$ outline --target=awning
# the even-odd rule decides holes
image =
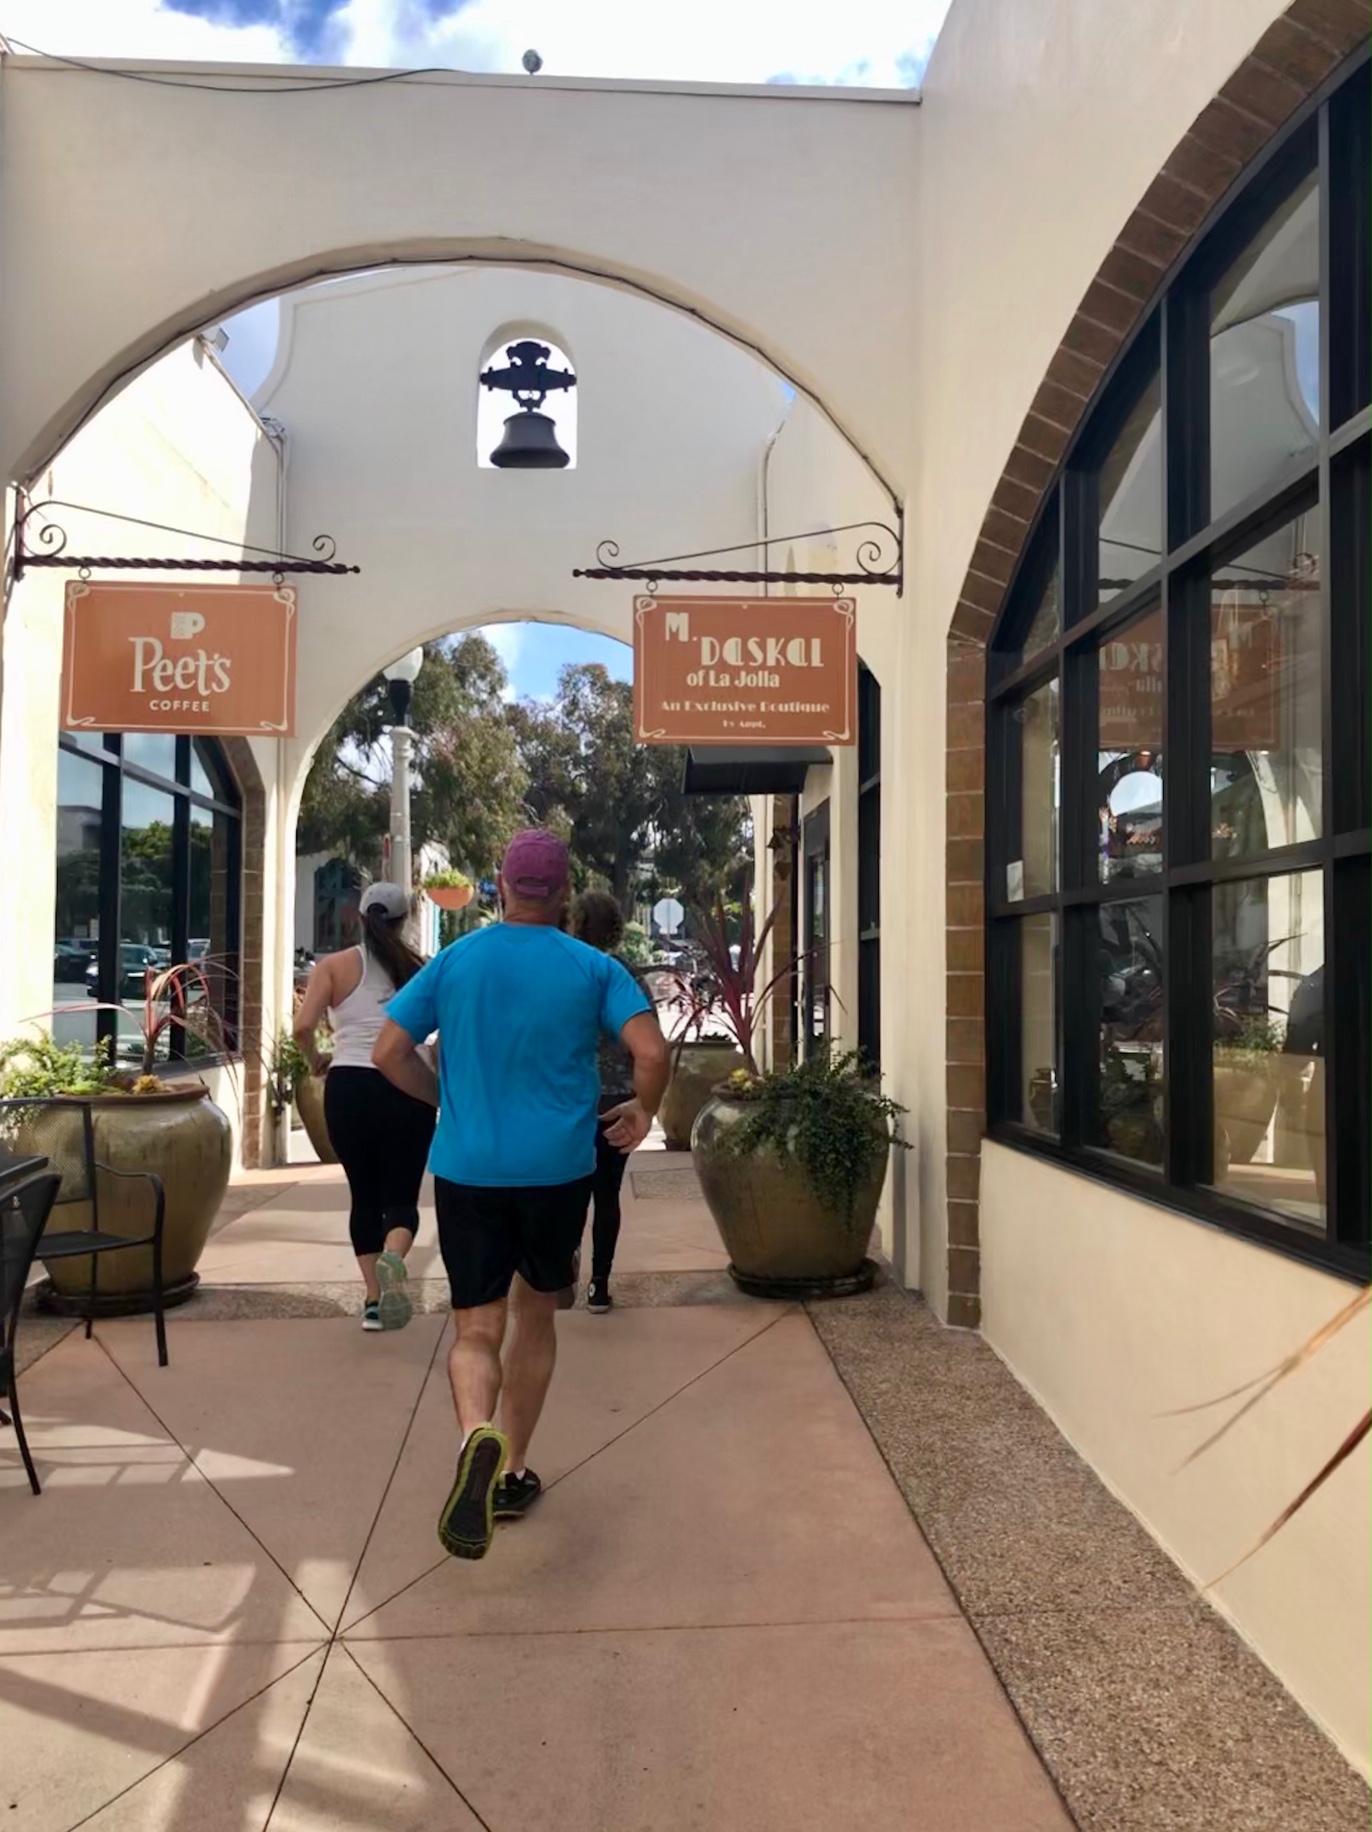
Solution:
[[[832,764],[832,753],[825,747],[692,747],[687,750],[683,789],[686,794],[747,795],[797,795],[804,789],[807,770]]]

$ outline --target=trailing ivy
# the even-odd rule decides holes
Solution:
[[[729,1094],[748,1106],[747,1116],[723,1133],[722,1148],[743,1156],[769,1147],[781,1159],[791,1158],[806,1173],[819,1199],[852,1226],[857,1197],[874,1164],[893,1145],[908,1148],[895,1134],[895,1123],[906,1109],[881,1093],[875,1080],[864,1073],[856,1051],[831,1055],[825,1051],[792,1068],[756,1077],[740,1070],[729,1083]]]

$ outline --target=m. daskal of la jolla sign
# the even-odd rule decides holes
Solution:
[[[639,596],[634,603],[634,698],[636,739],[647,744],[775,745],[854,744],[857,666],[855,602],[849,599],[791,597],[738,599],[710,596]]]

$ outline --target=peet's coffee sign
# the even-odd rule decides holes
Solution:
[[[65,729],[229,735],[291,736],[294,724],[297,606],[294,588],[275,585],[189,585],[119,581],[71,581],[66,588],[62,723]]]
[[[735,599],[712,596],[641,596],[634,601],[634,702],[636,738],[647,744],[778,745],[848,745],[856,742],[856,606],[852,599],[800,598]]]

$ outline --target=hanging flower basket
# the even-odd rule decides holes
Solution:
[[[455,875],[451,880],[437,879],[426,883],[423,887],[426,896],[438,909],[454,912],[465,908],[471,901],[474,894],[474,886],[464,879],[458,879]]]

